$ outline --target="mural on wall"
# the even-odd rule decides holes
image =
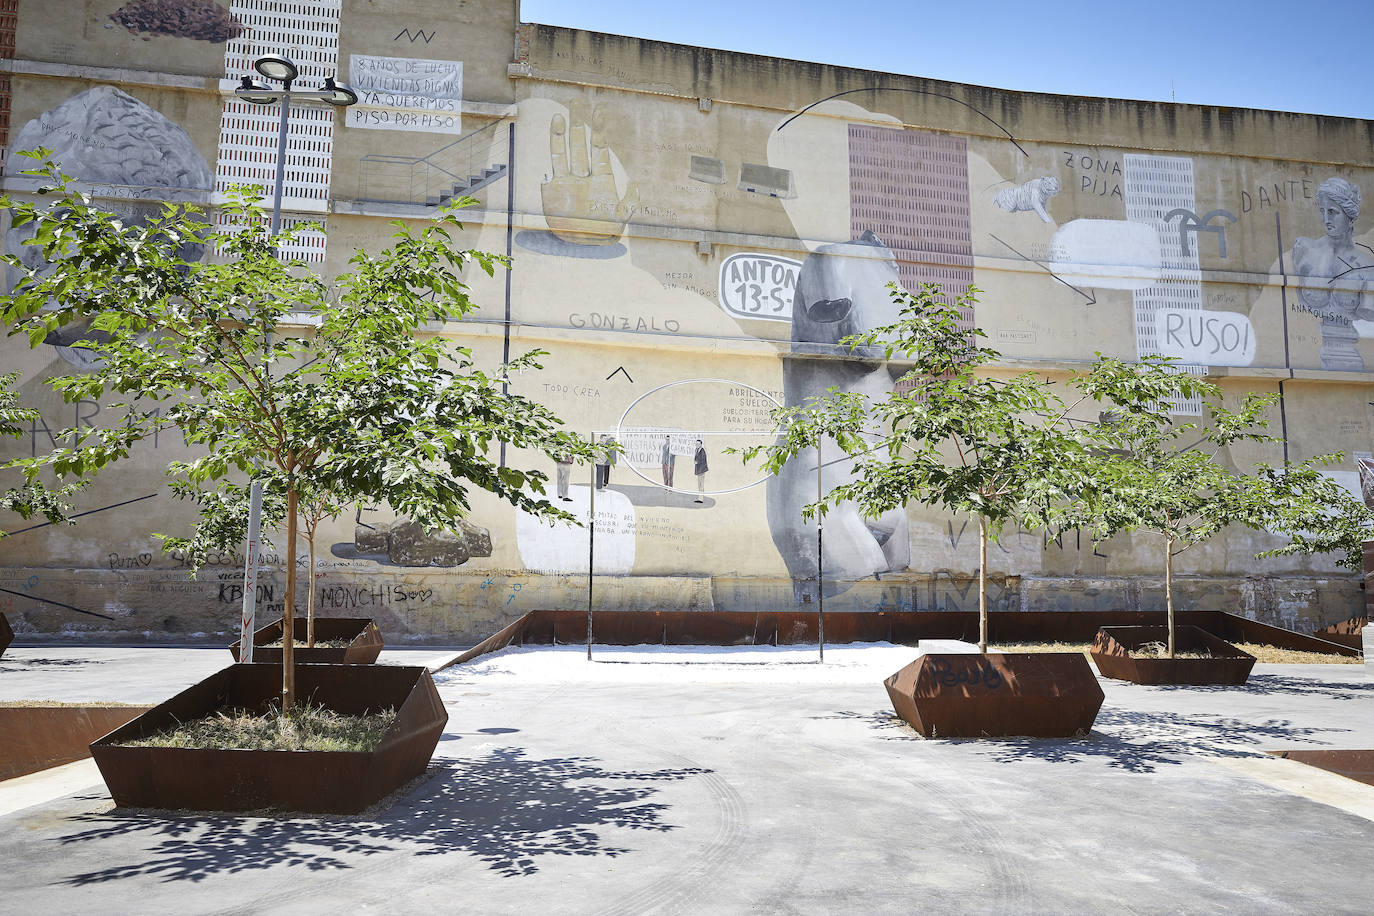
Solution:
[[[837,449],[800,457],[772,479],[739,464],[730,447],[772,441],[771,407],[798,404],[833,385],[883,396],[901,372],[872,353],[841,360],[839,338],[897,318],[885,285],[937,282],[952,296],[968,289],[979,256],[980,321],[1009,358],[1053,361],[1158,351],[1193,367],[1277,365],[1281,255],[1297,279],[1286,303],[1311,315],[1291,315],[1298,365],[1321,365],[1344,369],[1356,341],[1336,345],[1335,315],[1361,335],[1374,314],[1364,287],[1374,255],[1359,245],[1359,201],[1313,230],[1314,194],[1291,191],[1301,163],[1271,163],[1270,151],[1163,156],[1086,145],[1136,134],[1113,113],[1111,130],[1060,139],[1083,149],[1009,136],[1045,121],[1038,103],[1002,107],[1006,127],[963,109],[947,120],[938,97],[890,87],[855,90],[784,118],[773,108],[654,97],[526,73],[477,109],[492,114],[513,100],[519,113],[461,128],[463,79],[489,86],[475,62],[382,55],[465,56],[441,15],[439,39],[431,22],[388,22],[347,63],[364,102],[343,115],[313,113],[293,126],[288,220],[326,210],[348,243],[374,247],[386,233],[387,206],[461,193],[451,176],[483,175],[465,190],[490,186],[485,214],[465,230],[464,245],[505,252],[507,190],[518,214],[505,341],[521,336],[550,351],[551,370],[529,390],[583,435],[615,437],[624,452],[600,469],[544,459],[550,496],[584,525],[551,525],[484,502],[457,534],[427,537],[405,519],[331,521],[315,577],[324,610],[381,609],[401,632],[485,636],[523,607],[577,606],[591,554],[615,602],[684,606],[781,607],[806,600],[819,567],[847,606],[891,598],[909,605],[923,576],[955,590],[965,588],[972,554],[967,520],[916,509],[866,521],[848,504],[829,515],[823,557],[799,509],[853,473]],[[103,35],[130,47],[178,34],[182,54],[225,52],[223,77],[250,71],[253,56],[281,45],[279,15],[305,25],[312,78],[334,68],[341,4],[298,0],[109,0],[100,13],[124,4]],[[113,604],[234,603],[239,559],[224,557],[218,596],[188,583],[149,540],[158,482],[128,515],[85,517],[76,537],[36,530],[23,538],[127,588]],[[227,102],[221,124],[218,181],[268,180],[276,112]],[[1107,569],[1093,546],[1016,531],[995,554],[1002,570]],[[473,281],[482,314],[453,334],[490,345],[483,359],[499,360],[502,277]],[[334,125],[430,132],[390,146],[361,130],[347,131],[360,163],[357,189],[329,184],[348,172],[330,157]],[[203,164],[193,178],[105,178],[109,195],[206,198]],[[55,406],[18,448],[26,455],[56,444],[54,431],[101,408],[92,403]],[[591,50],[584,69],[623,67],[616,80],[639,86],[651,78],[630,60]],[[150,163],[176,160],[182,141],[139,125],[131,134],[158,136]],[[1277,242],[1249,205],[1298,228]],[[22,366],[31,378],[53,354],[45,349]],[[1125,552],[1114,555],[1113,574],[1136,569]],[[135,468],[148,481],[165,455]],[[1367,422],[1347,433],[1341,447],[1368,433]],[[113,509],[107,484],[91,504]],[[64,599],[83,607],[98,586]],[[176,9],[206,17],[171,24]],[[324,245],[294,252],[320,262]]]
[[[1051,225],[1053,221],[1046,208],[1049,200],[1060,192],[1059,179],[1053,175],[1031,179],[1020,185],[998,191],[995,198],[996,206],[1009,213],[1033,211],[1046,223]]]
[[[869,230],[850,242],[820,247],[802,265],[792,312],[792,356],[783,363],[783,381],[786,406],[798,406],[834,387],[879,398],[892,389],[894,377],[903,371],[887,363],[880,351],[859,354],[860,359],[803,359],[802,354],[834,357],[844,337],[896,321],[899,311],[886,286],[899,281],[899,263],[890,248]],[[801,508],[853,478],[853,464],[833,445],[835,458],[813,452],[795,458],[767,483],[767,516],[772,537],[793,581],[816,577],[818,566],[816,524],[802,522]],[[823,564],[827,579],[855,579],[905,569],[910,561],[906,511],[897,509],[876,519],[864,519],[853,503],[841,503],[826,515]]]
[[[586,103],[574,102],[564,111],[553,113],[549,128],[549,169],[540,185],[542,211],[549,228],[547,232],[524,230],[516,235],[517,244],[540,253],[582,258],[607,259],[626,253],[621,239],[639,204],[638,186],[624,177],[623,169],[607,144],[603,109],[588,110]]]
[[[1353,242],[1354,229],[1360,214],[1362,199],[1360,188],[1339,176],[1322,181],[1316,193],[1316,207],[1326,234],[1319,238],[1298,237],[1293,244],[1293,262],[1296,273],[1307,280],[1299,287],[1297,308],[1320,317],[1321,346],[1319,356],[1322,368],[1344,371],[1364,371],[1364,362],[1356,346],[1360,334],[1352,323],[1374,319],[1374,303],[1367,294],[1369,274],[1362,272],[1374,264],[1369,252],[1360,250]]]
[[[857,238],[872,231],[895,255],[901,285],[913,291],[925,283],[938,283],[950,301],[966,294],[973,281],[973,256],[969,198],[967,139],[963,137],[858,124],[849,124],[850,237]],[[960,306],[961,326],[972,328],[976,321],[972,307]]]
[[[490,530],[460,519],[454,532],[437,530],[428,532],[418,523],[403,517],[375,524],[363,522],[361,507],[356,516],[353,543],[334,543],[330,553],[341,559],[369,560],[384,565],[408,567],[458,567],[473,557],[489,557],[493,554]]]
[[[15,138],[14,149],[27,150],[44,147],[52,150],[51,157],[70,176],[118,199],[102,204],[126,223],[141,225],[159,216],[162,200],[204,199],[214,184],[210,168],[183,128],[142,102],[112,86],[100,86],[75,95],[27,123]],[[45,340],[68,363],[79,368],[91,366],[91,352],[72,344],[104,332],[90,331],[87,322],[76,322],[51,333]],[[31,223],[6,232],[4,248],[31,268],[43,264],[41,248],[24,244],[36,229]],[[177,254],[188,260],[200,260],[205,246],[191,239],[180,246]],[[33,165],[32,159],[12,159],[8,167],[13,173]],[[20,279],[17,269],[6,267],[8,290]]]
[[[730,255],[721,262],[719,273],[719,300],[722,307],[732,317],[790,322],[800,262],[787,257],[758,253],[740,253]]]
[[[223,43],[244,33],[248,29],[229,10],[212,0],[131,0],[108,16],[110,21],[137,35],[162,35],[214,43]]]

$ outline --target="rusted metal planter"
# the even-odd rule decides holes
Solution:
[[[1100,673],[1106,677],[1152,685],[1244,685],[1256,661],[1255,657],[1198,627],[1180,626],[1175,628],[1175,650],[1181,652],[1210,652],[1211,658],[1146,658],[1134,656],[1132,652],[1151,642],[1168,642],[1168,628],[1156,626],[1101,627],[1089,651]]]
[[[987,654],[925,654],[883,681],[897,714],[926,738],[995,737],[1019,736],[1061,738],[1088,734],[1105,697],[1083,653],[991,653]]]
[[[293,619],[295,639],[294,656],[296,664],[374,664],[385,644],[374,620],[370,618],[349,618],[317,617],[315,621],[316,640],[353,639],[345,648],[306,647],[307,621],[299,616]],[[280,619],[254,632],[253,662],[280,664],[283,660],[281,647],[267,648],[269,644],[281,641],[284,622]],[[239,655],[240,643],[236,642],[228,647],[236,660]]]
[[[91,742],[148,710],[149,706],[111,706],[98,704],[61,706],[35,704],[30,706],[16,705],[0,706],[0,781],[76,761],[90,756],[89,746]]]
[[[232,664],[91,744],[91,752],[116,803],[123,806],[200,810],[243,811],[267,809],[321,813],[358,813],[424,772],[449,716],[425,667],[328,665],[299,666],[295,674],[299,702],[311,701],[341,713],[360,714],[396,707],[397,719],[372,752],[310,752],[131,747],[120,744],[173,724],[229,707],[264,710],[279,696],[282,674],[280,664]]]
[[[1362,647],[1362,632],[1368,624],[1368,617],[1355,617],[1343,622],[1314,630],[1313,635],[1318,638],[1330,642],[1336,643],[1359,651]]]
[[[1273,751],[1266,752],[1272,755],[1323,769],[1350,779],[1374,786],[1374,749],[1334,749],[1330,750],[1298,749]]]
[[[0,656],[2,656],[13,640],[14,634],[6,616],[0,612]]]

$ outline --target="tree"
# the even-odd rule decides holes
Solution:
[[[55,489],[42,486],[36,479],[26,479],[23,483],[0,490],[0,511],[14,512],[24,519],[40,514],[52,523],[65,522],[72,508],[67,500],[80,488],[73,484]],[[31,423],[40,418],[37,411],[21,405],[18,394],[12,387],[18,377],[18,372],[0,374],[0,435],[17,438],[23,434],[22,424]],[[15,461],[0,463],[0,470],[17,467]],[[7,533],[0,529],[0,539]]]
[[[867,519],[914,502],[976,516],[979,526],[979,648],[987,652],[987,542],[998,540],[1006,523],[1015,521],[1030,529],[1057,527],[1071,494],[1080,487],[1088,456],[1071,433],[1067,408],[1042,379],[1031,372],[1004,379],[978,373],[1000,355],[975,343],[984,332],[959,327],[959,308],[976,304],[977,288],[948,304],[936,285],[926,284],[915,294],[893,285],[890,294],[900,307],[899,322],[844,339],[855,358],[898,358],[907,369],[896,388],[881,398],[834,389],[803,404],[772,411],[780,436],[775,444],[742,449],[746,462],[763,455],[763,466],[774,474],[803,451],[831,441],[854,460],[854,477],[802,510],[808,520],[843,501],[852,501]]]
[[[89,479],[161,429],[176,428],[202,456],[167,467],[178,492],[200,503],[202,523],[192,545],[237,532],[244,478],[255,478],[284,495],[287,554],[282,707],[288,713],[294,704],[293,634],[298,516],[302,495],[321,506],[360,500],[386,505],[430,529],[453,528],[470,510],[468,491],[473,485],[537,517],[572,520],[542,496],[545,473],[508,466],[488,457],[499,445],[588,459],[591,444],[559,428],[562,422],[546,408],[505,388],[512,374],[538,369],[542,351],[527,352],[490,374],[477,367],[471,352],[433,330],[474,310],[460,273],[471,264],[491,275],[504,258],[451,246],[460,224],[450,209],[417,232],[396,220],[392,246],[376,255],[355,252],[347,271],[328,281],[299,261],[283,262],[275,254],[293,233],[268,236],[255,191],[236,190],[222,208],[234,221],[226,231],[215,230],[195,207],[165,206],[159,217],[141,226],[126,226],[68,187],[70,180],[51,161],[24,172],[49,180],[54,206],[6,200],[14,225],[32,223],[47,266],[27,270],[16,257],[4,259],[24,274],[14,293],[0,298],[0,318],[36,345],[57,328],[83,320],[99,335],[80,343],[99,357],[91,371],[50,381],[67,400],[122,398],[104,409],[120,420],[110,427],[65,430],[69,445],[23,463],[31,480],[45,466],[63,478]],[[177,247],[193,239],[221,254],[213,263],[187,262]]]
[[[1223,404],[1220,387],[1176,369],[1172,359],[1147,355],[1138,365],[1099,355],[1092,369],[1069,383],[1109,408],[1107,419],[1084,435],[1095,453],[1091,483],[1078,502],[1075,523],[1091,530],[1099,540],[1121,531],[1141,530],[1156,533],[1163,541],[1169,658],[1175,655],[1174,558],[1234,524],[1292,537],[1292,542],[1258,556],[1343,550],[1342,564],[1359,568],[1360,543],[1374,516],[1318,468],[1341,460],[1339,452],[1276,468],[1261,462],[1252,474],[1228,466],[1224,450],[1234,443],[1280,441],[1267,433],[1264,412],[1277,402],[1277,396],[1248,393],[1234,411]],[[1172,399],[1200,397],[1207,417],[1205,423],[1174,423],[1168,412]]]

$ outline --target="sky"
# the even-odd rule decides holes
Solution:
[[[694,0],[670,4],[657,0],[521,0],[522,21],[1026,91],[1267,109],[1374,119],[1374,68],[1369,50],[1374,39],[1374,0],[1188,0],[1067,0],[1058,3],[950,2],[871,0],[867,3]]]

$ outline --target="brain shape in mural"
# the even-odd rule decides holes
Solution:
[[[22,151],[45,146],[69,174],[82,181],[151,187],[210,190],[213,186],[212,171],[183,128],[139,100],[112,86],[100,86],[72,97],[23,126],[11,148]]]
[[[208,192],[213,186],[213,175],[203,156],[182,128],[142,102],[114,87],[102,86],[79,93],[24,125],[11,148],[18,151],[46,147],[64,172],[83,182],[149,189],[105,207],[130,224],[142,224],[159,213],[161,199],[179,196],[174,192]],[[44,342],[56,346],[62,358],[79,367],[92,365],[92,353],[70,345],[92,335],[83,321],[51,333]],[[41,248],[23,243],[33,237],[34,224],[7,231],[3,248],[32,269],[44,266]],[[177,253],[185,260],[200,260],[204,246],[193,240],[181,245]],[[13,267],[7,269],[8,287],[12,289],[21,276]],[[13,172],[31,163],[24,159],[12,161],[8,169]]]

